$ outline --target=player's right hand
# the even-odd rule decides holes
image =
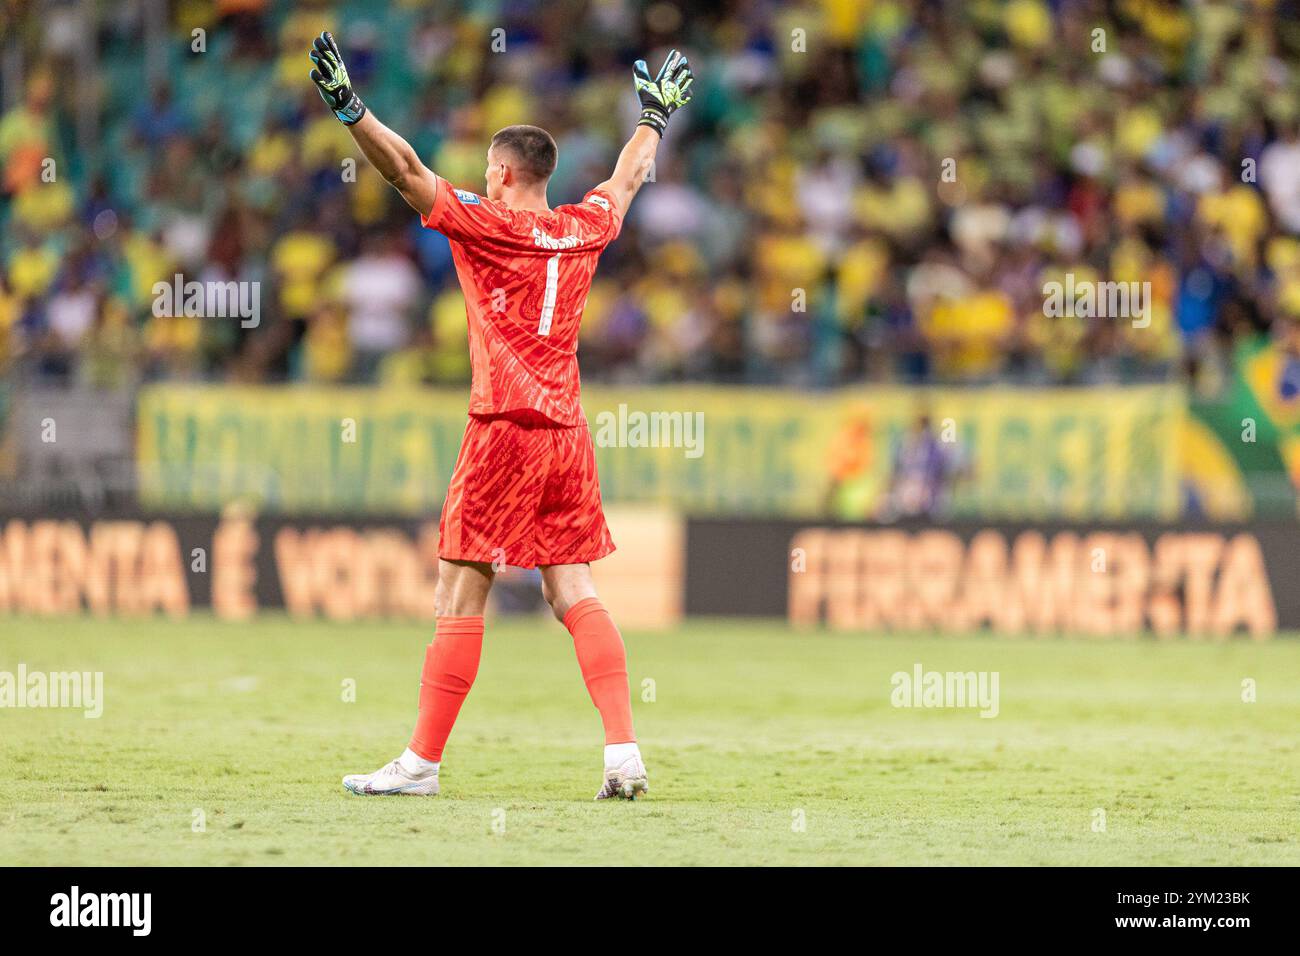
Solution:
[[[323,98],[341,122],[350,126],[359,121],[365,114],[366,108],[352,87],[337,44],[329,31],[324,31],[316,38],[309,56],[315,65],[309,75]]]
[[[642,108],[638,125],[649,125],[662,135],[673,112],[690,101],[691,97],[688,90],[694,79],[686,57],[674,49],[669,54],[657,77],[651,79],[645,60],[637,60],[634,65],[634,83]]]

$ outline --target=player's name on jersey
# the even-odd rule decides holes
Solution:
[[[542,248],[559,250],[573,248],[581,244],[582,240],[579,236],[569,235],[559,238],[548,235],[535,226],[532,231],[533,240],[535,245]]]

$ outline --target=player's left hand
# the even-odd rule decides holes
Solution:
[[[669,54],[657,77],[651,80],[646,62],[638,59],[634,65],[634,83],[642,108],[641,116],[638,125],[650,125],[662,135],[672,113],[692,100],[688,90],[694,79],[686,57],[674,49]]]
[[[310,73],[310,77],[317,87],[320,94],[341,122],[350,126],[359,121],[365,114],[366,108],[353,89],[338,47],[330,32],[324,31],[314,41],[313,48],[309,55],[316,67]]]

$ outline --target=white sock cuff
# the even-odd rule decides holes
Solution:
[[[425,774],[431,770],[435,772],[439,769],[440,762],[428,760],[419,756],[408,747],[399,758],[399,764],[408,772],[414,774]]]
[[[607,744],[604,749],[604,763],[607,768],[612,769],[617,767],[631,756],[640,756],[638,744],[634,742]]]

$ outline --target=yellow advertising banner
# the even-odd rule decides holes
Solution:
[[[1186,407],[1185,395],[1173,386],[1072,390],[932,390],[869,388],[812,393],[746,388],[668,386],[636,389],[584,388],[584,405],[595,442],[603,496],[608,503],[663,503],[691,513],[826,516],[848,519],[877,518],[885,508],[904,438],[923,414],[936,440],[961,466],[946,493],[949,514],[1028,518],[1174,517],[1179,507],[1178,441]],[[179,386],[160,384],[141,390],[138,411],[138,465],[142,502],[154,508],[213,509],[238,500],[283,513],[433,514],[439,511],[463,434],[467,401],[463,391],[352,388]]]

